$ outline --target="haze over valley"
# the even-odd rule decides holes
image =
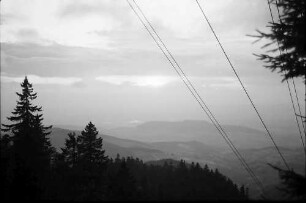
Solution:
[[[234,0],[165,0],[161,1],[143,0],[54,0],[50,1],[32,0],[2,0],[0,4],[0,41],[1,137],[1,181],[5,187],[5,200],[111,200],[223,200],[241,200],[269,198],[275,200],[286,199],[277,188],[287,183],[281,184],[281,171],[299,183],[304,183],[306,170],[305,101],[305,28],[304,1],[274,0]],[[302,191],[300,195],[306,199],[306,194]]]
[[[217,168],[223,173],[238,183],[250,187],[250,193],[252,198],[259,198],[258,192],[250,176],[244,169],[241,164],[214,127],[208,122],[197,120],[186,120],[176,122],[154,121],[141,124],[131,127],[124,127],[112,129],[101,129],[99,135],[103,138],[104,146],[107,155],[114,159],[118,153],[119,154],[126,157],[130,156],[139,158],[146,162],[166,159],[181,160],[186,160],[188,163],[197,162],[204,166],[206,164],[212,168]],[[227,129],[232,140],[250,165],[254,169],[254,173],[259,175],[260,179],[268,190],[272,193],[271,198],[276,199],[280,198],[275,186],[280,186],[278,176],[268,163],[273,164],[280,167],[284,167],[280,160],[279,155],[268,138],[263,131],[253,129],[246,127],[227,125],[223,127]],[[298,141],[298,135],[280,135],[276,140],[285,157],[290,160],[289,164],[299,173],[303,174],[303,149]],[[55,126],[52,131],[51,138],[52,143],[59,149],[63,146],[68,133],[73,131],[80,134],[75,125],[73,130],[58,128]]]

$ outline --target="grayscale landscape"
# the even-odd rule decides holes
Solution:
[[[306,200],[306,131],[305,102],[306,66],[305,13],[306,1],[278,0],[115,0],[54,0],[50,1],[34,0],[0,0],[0,19],[1,151],[0,170],[1,201],[34,201],[38,200],[75,201],[165,201],[236,200],[240,201],[265,200]]]
[[[252,180],[242,167],[237,159],[221,137],[215,131],[212,125],[204,121],[196,120],[187,120],[178,122],[167,122],[157,121],[145,123],[138,126],[111,129],[106,131],[107,133],[101,132],[100,136],[103,138],[104,146],[107,155],[113,158],[117,155],[137,157],[146,162],[171,159],[176,160],[185,159],[188,163],[197,162],[204,166],[206,164],[213,168],[218,168],[221,172],[240,184],[244,184],[251,188],[251,197],[257,199],[259,194]],[[273,164],[282,167],[277,153],[272,145],[262,131],[240,126],[225,126],[228,131],[232,136],[231,138],[251,166],[257,174],[262,174],[261,179],[267,190],[271,194],[271,198],[278,200],[282,199],[279,192],[275,187],[281,185],[278,176],[272,168],[267,163]],[[298,173],[303,173],[303,149],[297,142],[295,146],[290,135],[283,135],[278,139],[285,157],[290,160],[290,164]],[[51,140],[54,146],[59,149],[64,146],[64,142],[67,134],[73,131],[80,133],[80,131],[54,127],[51,136]],[[251,144],[248,140],[252,140]]]

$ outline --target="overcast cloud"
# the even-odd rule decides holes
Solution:
[[[106,122],[108,127],[140,123],[152,120],[168,120],[207,119],[167,61],[139,21],[125,0],[73,0],[67,1],[57,0],[47,1],[35,0],[25,1],[21,0],[7,1],[3,0],[1,6],[1,119],[5,119],[14,108],[16,99],[15,92],[20,90],[20,83],[26,74],[38,93],[37,102],[43,106],[46,124],[71,124],[83,126],[90,120],[103,128]],[[139,4],[170,50],[218,118],[226,124],[244,125],[261,128],[260,124],[237,80],[216,42],[194,0],[159,0],[155,1],[141,0]],[[255,33],[255,29],[266,30],[270,18],[266,0],[203,0],[200,1],[215,30],[259,110],[268,124],[275,129],[281,126],[295,126],[288,92],[279,75],[264,68],[262,62],[257,60],[253,53],[263,53],[261,47],[265,42],[253,43],[254,39],[245,35]],[[301,80],[296,80],[297,86],[301,100],[303,101],[305,89]]]

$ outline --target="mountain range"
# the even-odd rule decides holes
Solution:
[[[103,139],[103,147],[109,157],[115,158],[117,154],[125,157],[129,156],[136,157],[146,162],[168,159],[178,160],[183,159],[188,162],[199,162],[202,166],[206,164],[211,168],[218,168],[220,172],[229,177],[235,182],[239,184],[243,184],[250,188],[250,194],[252,198],[258,198],[259,194],[250,176],[241,165],[241,164],[225,143],[221,136],[217,132],[212,124],[204,121],[189,121],[170,122],[158,121],[145,123],[134,127],[125,127],[108,130],[99,130],[104,132],[99,134]],[[280,198],[279,193],[275,186],[280,184],[277,172],[266,164],[269,163],[284,168],[278,153],[270,143],[271,142],[262,131],[245,127],[226,125],[224,128],[243,157],[271,194],[275,194],[274,199]],[[291,167],[296,171],[300,173],[303,171],[304,157],[302,148],[298,146],[290,136],[282,135],[275,139],[279,145],[281,151]],[[71,130],[53,127],[51,135],[51,143],[59,150],[63,147],[68,134]],[[81,133],[77,130],[73,130],[77,134]]]
[[[225,148],[228,149],[226,143],[213,125],[208,122],[200,120],[187,120],[183,121],[178,121],[174,122],[164,121],[154,121],[148,122],[132,127],[124,127],[108,130],[107,133],[120,138],[129,139],[145,142],[165,142],[182,141],[180,142],[197,141],[212,146]],[[237,148],[243,149],[258,148],[273,146],[273,144],[267,134],[263,131],[242,126],[222,125],[223,128]],[[295,147],[300,146],[300,141],[298,135],[287,134],[283,134],[271,132],[278,145],[286,147]]]

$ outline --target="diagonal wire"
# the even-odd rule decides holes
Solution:
[[[300,104],[299,99],[296,88],[295,81],[292,77],[293,87],[294,85],[295,94],[297,101],[299,111],[299,115],[301,115],[302,116]],[[305,125],[302,119],[302,117],[300,117],[302,122],[302,125],[304,130],[304,134],[306,137],[306,132]]]
[[[225,137],[224,138],[228,139],[229,144],[233,147],[233,151],[236,151],[237,155],[239,156],[241,160],[246,166],[247,170],[249,170],[253,177],[254,176],[257,180],[258,183],[262,185],[262,184],[257,178],[254,173],[249,167],[246,163],[246,162],[239,152],[235,146],[229,138],[227,134],[222,127],[215,117],[201,97],[198,92],[193,85],[183,70],[177,62],[160,37],[150,22],[146,17],[142,10],[138,5],[135,0],[133,0],[136,6],[139,10],[144,18],[151,28],[162,44],[172,59],[179,69],[186,80],[198,97],[202,103],[206,108],[212,118],[216,124],[220,129],[222,133],[223,133]]]
[[[185,80],[184,81],[184,77],[183,79],[180,74],[177,72],[184,82],[187,87],[188,87],[189,91],[191,91],[192,94],[200,105],[201,107],[205,112],[208,116],[209,116],[207,112],[204,108],[200,102],[196,97],[190,88],[190,86],[189,88]],[[236,151],[233,149],[228,140],[224,137],[223,137],[229,145],[236,155],[237,155]],[[220,131],[212,119],[209,117],[212,122],[220,133],[221,133]],[[152,35],[152,38],[156,41],[154,42],[158,43],[153,37]],[[166,55],[165,55],[167,58],[169,60],[168,56]],[[169,61],[171,64],[173,66],[172,62]],[[165,54],[163,50],[162,50],[164,54]],[[174,69],[176,68],[174,67],[173,67]],[[155,33],[157,34],[156,31]],[[160,47],[159,44],[158,46]],[[221,135],[223,136],[222,133]],[[247,170],[248,172],[248,169]]]
[[[302,114],[300,108],[300,106],[298,96],[296,89],[294,78],[292,78],[293,86],[294,86],[295,94],[297,101],[298,106],[300,115],[301,117],[302,124],[304,131],[304,135],[305,141],[306,143],[306,133],[304,123],[302,118]],[[298,126],[302,142],[303,146],[304,146],[305,162],[305,176],[306,174],[306,151],[305,142],[304,144],[300,128],[298,121],[296,112],[294,108],[294,112],[296,117],[296,121],[298,124]],[[283,24],[279,9],[278,0],[275,1],[275,2],[277,10],[280,23]],[[272,19],[273,23],[274,23],[273,17],[269,0],[268,1],[268,3]],[[280,54],[281,54],[281,51],[278,40],[277,42],[278,46]],[[287,49],[285,49],[286,53],[287,55]],[[288,79],[287,82],[288,84]],[[288,86],[289,88],[289,83]],[[294,107],[294,103],[293,106]],[[292,101],[292,98],[291,99]]]
[[[294,113],[296,121],[300,136],[303,147],[305,150],[305,144],[302,135],[301,128],[299,123],[298,118],[296,111],[296,110],[293,99],[292,92],[291,88],[290,87],[288,79],[286,79],[286,81],[290,97]],[[275,23],[274,18],[272,13],[271,4],[269,0],[267,0],[268,5],[272,22],[274,25]],[[280,22],[282,25],[282,21],[280,15],[278,5],[276,0],[276,5]],[[277,39],[277,44],[280,56],[282,53],[279,42]],[[298,100],[297,94],[295,86],[294,80],[292,79],[294,86],[295,91],[298,105],[300,107]],[[301,110],[300,113],[301,115]],[[305,132],[305,127],[304,130]],[[300,108],[299,109],[300,111]],[[303,126],[304,128],[304,125]],[[305,152],[306,154],[306,151]]]
[[[141,9],[135,1],[133,0],[136,6],[151,28],[162,44],[172,59],[178,67],[183,75],[183,76],[179,73],[177,69],[172,62],[169,57],[162,48],[149,29],[141,18],[133,7],[128,0],[127,1],[128,3],[132,9],[151,36],[166,57],[167,59],[180,77],[181,78],[188,89],[199,104],[203,110],[212,122],[226,142],[240,161],[249,174],[250,174],[254,181],[259,187],[262,191],[264,194],[264,189],[262,184],[255,175],[243,158],[237,149],[233,144],[219,123],[215,118],[205,103],[197,92],[192,84],[178,64],[157,33],[151,24],[145,16]],[[192,89],[187,85],[189,84],[192,88]],[[194,89],[195,93],[191,90]],[[203,107],[206,106],[207,110]],[[198,95],[199,99],[197,97]]]
[[[299,112],[300,115],[302,116],[300,105],[299,98],[297,92],[294,78],[292,78],[293,86],[294,86],[295,94],[298,106]],[[278,14],[279,19],[281,24],[283,24],[279,9],[278,1],[276,0],[276,6]],[[306,134],[304,122],[303,123],[302,117],[300,117],[302,122],[303,130],[304,128],[304,133]],[[287,49],[286,52],[287,54]]]
[[[281,152],[279,148],[275,142],[271,134],[263,120],[258,111],[255,105],[247,91],[240,78],[234,67],[231,62],[222,45],[213,28],[203,10],[201,6],[198,1],[199,0],[195,0],[198,5],[205,19],[214,35],[228,62],[235,74],[238,80],[252,105],[258,116],[263,126],[267,132],[268,135],[273,143],[281,158],[288,170],[290,170],[290,168],[286,160]]]

